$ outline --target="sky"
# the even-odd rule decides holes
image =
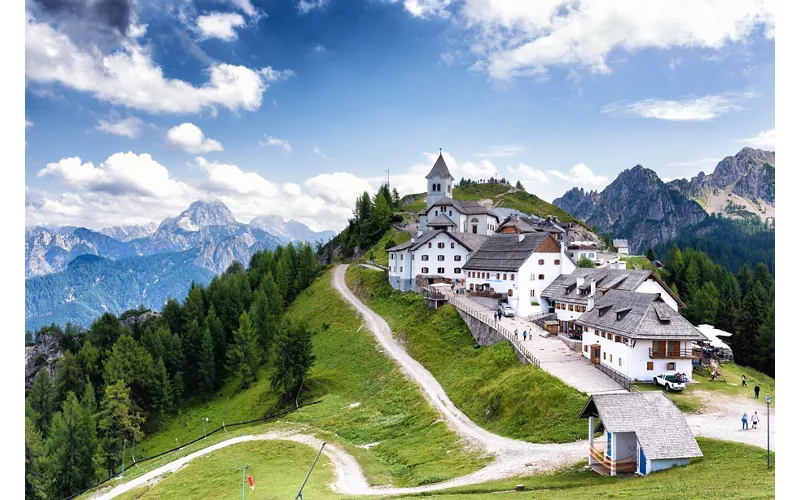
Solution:
[[[73,225],[93,228],[158,221],[181,212],[195,199],[221,199],[242,223],[264,213],[304,222],[315,230],[344,228],[359,193],[374,192],[387,177],[401,195],[425,191],[425,177],[441,149],[455,179],[505,177],[550,202],[573,187],[600,191],[623,170],[641,164],[667,180],[711,172],[718,161],[746,146],[775,150],[774,42],[775,2],[754,0],[586,0],[526,2],[503,0],[26,0],[25,125],[26,225]]]

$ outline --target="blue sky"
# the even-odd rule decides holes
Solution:
[[[259,214],[273,213],[305,222],[316,229],[342,229],[359,191],[376,189],[388,168],[401,194],[419,191],[440,147],[455,177],[487,177],[494,173],[522,182],[532,192],[549,201],[575,186],[600,190],[622,170],[641,163],[668,179],[712,172],[715,162],[747,145],[774,150],[774,7],[770,1],[660,2],[513,2],[498,0],[317,0],[103,1],[86,3],[80,17],[38,0],[26,0],[26,219],[28,224],[71,224],[97,228],[117,224],[141,223],[174,215],[196,198],[221,198],[244,223]]]

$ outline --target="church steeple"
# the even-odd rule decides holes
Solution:
[[[429,173],[426,177],[428,181],[427,200],[427,207],[429,208],[440,199],[445,196],[452,197],[452,182],[454,179],[450,173],[443,157],[440,148],[440,153],[434,165]]]

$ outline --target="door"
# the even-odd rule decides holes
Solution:
[[[639,451],[639,473],[642,475],[646,475],[646,459],[642,449],[640,446]]]
[[[472,228],[472,233],[477,233],[478,231],[478,227],[477,225],[473,225]]]
[[[596,364],[600,364],[601,348],[599,345],[594,345],[592,346],[591,347],[592,351],[591,358],[592,363]]]

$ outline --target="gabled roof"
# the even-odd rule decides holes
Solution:
[[[441,153],[440,154],[430,172],[426,177],[428,179],[437,176],[441,178],[445,178],[454,179],[450,173],[448,168]]]
[[[394,252],[408,250],[413,251],[421,247],[440,234],[444,234],[471,252],[476,251],[485,240],[481,239],[478,234],[454,233],[443,230],[431,230],[425,232],[419,237],[387,249],[386,252]],[[483,238],[488,238],[488,236],[483,236]]]
[[[686,319],[667,305],[658,293],[641,293],[629,291],[610,290],[595,301],[595,307],[581,315],[575,322],[580,325],[598,329],[636,339],[706,340],[705,336]]]
[[[442,213],[426,224],[431,227],[440,226],[457,226],[449,217]]]
[[[499,219],[493,211],[485,207],[476,201],[472,200],[458,200],[445,196],[443,196],[427,209],[426,213],[428,213],[435,207],[452,206],[460,213],[470,215],[486,214]]]
[[[650,460],[673,459],[699,457],[703,455],[681,411],[661,392],[639,392],[599,394],[592,395],[581,413],[579,418],[599,417],[603,428],[613,433],[634,432],[644,452],[645,457]]]
[[[512,214],[505,218],[502,223],[498,226],[500,230],[505,227],[515,227],[521,232],[525,233],[532,232],[542,232],[563,233],[565,229],[552,220],[531,217],[524,214]]]
[[[462,268],[467,269],[491,271],[517,271],[537,248],[548,238],[553,238],[547,233],[530,233],[528,234],[496,234],[490,235],[484,244],[470,258]]]
[[[655,273],[649,270],[617,269],[604,268],[600,269],[590,268],[576,268],[571,274],[558,276],[540,295],[549,300],[561,301],[586,304],[589,296],[578,294],[575,284],[578,278],[584,278],[584,284],[589,283],[594,278],[597,292],[601,294],[613,289],[627,291],[634,291],[643,283],[649,279],[655,280],[677,303],[680,308],[686,306],[672,291],[669,287],[661,281]]]

